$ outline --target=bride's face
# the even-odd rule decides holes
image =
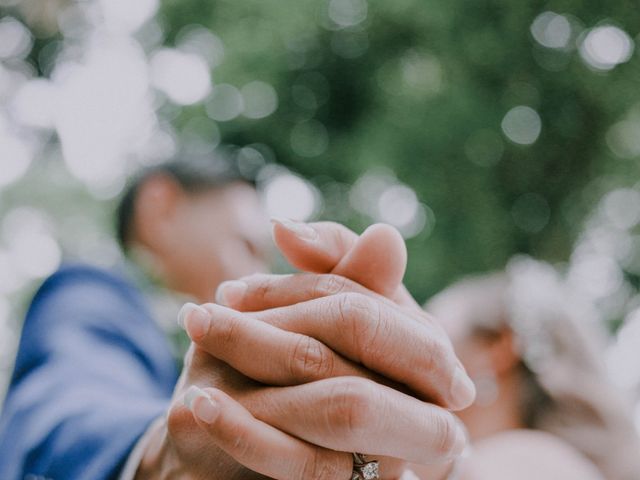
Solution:
[[[439,321],[453,344],[455,352],[465,368],[473,378],[474,371],[486,369],[486,344],[477,340],[473,334],[473,329],[470,320],[473,306],[468,299],[445,291],[439,295],[427,306],[427,310]]]
[[[486,422],[488,410],[498,399],[498,395],[513,387],[509,379],[514,374],[518,359],[510,330],[504,327],[497,327],[501,324],[498,311],[493,308],[495,304],[494,299],[483,295],[481,291],[450,292],[445,290],[427,306],[427,310],[434,315],[450,338],[457,356],[476,385],[477,394],[475,404],[457,414],[469,428],[474,424]],[[496,325],[495,329],[477,327],[483,325]]]
[[[427,306],[427,310],[440,322],[452,343],[456,354],[476,386],[476,392],[478,389],[478,375],[482,369],[478,369],[478,360],[484,361],[482,349],[477,343],[472,341],[472,337],[469,331],[468,324],[465,320],[465,305],[454,299],[446,298],[446,292],[433,299],[436,300]],[[467,427],[473,422],[474,412],[477,410],[474,404],[461,412],[455,412]]]

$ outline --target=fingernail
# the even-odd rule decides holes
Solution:
[[[219,408],[203,390],[195,386],[191,386],[185,395],[184,402],[186,407],[190,409],[197,418],[206,423],[212,423],[218,415]]]
[[[184,405],[191,410],[194,400],[197,396],[206,395],[204,391],[198,387],[192,384],[188,389],[184,397]]]
[[[239,303],[243,298],[248,286],[245,282],[237,280],[223,282],[218,288],[216,295],[216,302],[221,305],[228,306]]]
[[[469,406],[474,401],[476,393],[475,386],[472,381],[461,366],[457,366],[455,371],[450,393],[453,404],[462,408]]]
[[[278,224],[295,234],[299,238],[304,241],[313,242],[318,239],[318,233],[314,228],[307,224],[293,221],[289,219],[279,217],[275,217],[271,219],[272,223]]]
[[[178,323],[182,328],[186,330],[189,335],[196,338],[203,336],[208,330],[210,319],[210,315],[205,309],[198,305],[191,303],[186,303],[181,309],[178,315]]]

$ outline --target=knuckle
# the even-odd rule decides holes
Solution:
[[[374,300],[360,293],[348,292],[337,295],[335,300],[339,318],[342,324],[359,330],[362,324],[371,323],[371,320],[379,316],[379,306]]]
[[[367,315],[374,313],[377,308],[377,303],[371,298],[361,293],[353,292],[344,292],[338,295],[339,299],[339,306],[345,314],[354,315]]]
[[[443,366],[449,364],[448,359],[451,355],[450,352],[450,348],[447,341],[438,335],[430,335],[428,342],[428,346],[425,350],[424,360],[425,362],[424,368],[428,371],[440,370]]]
[[[317,275],[311,293],[315,297],[323,297],[336,295],[344,291],[347,287],[348,281],[343,277],[332,274],[324,274],[322,275]]]
[[[273,275],[259,274],[254,274],[247,279],[251,282],[253,295],[258,301],[263,302],[267,301],[271,294],[274,288],[275,277]]]
[[[390,324],[383,314],[382,308],[378,301],[360,293],[348,292],[339,295],[338,310],[340,322],[359,353],[360,357],[374,358],[384,351],[384,344],[390,337],[389,333]]]
[[[369,424],[374,413],[373,403],[376,399],[376,393],[373,388],[373,382],[364,379],[345,377],[336,381],[329,390],[329,407],[327,411],[327,423],[333,433],[349,438],[359,437]]]
[[[210,339],[215,343],[216,347],[221,349],[226,350],[237,344],[238,333],[240,326],[240,319],[234,316],[226,316],[216,319],[211,328],[209,334]]]
[[[291,361],[290,367],[292,376],[297,379],[304,381],[311,381],[330,377],[333,370],[333,358],[330,352],[323,347],[321,343],[305,335],[300,335],[297,340],[294,346],[293,353],[290,357]]]
[[[457,427],[453,418],[446,414],[435,414],[431,420],[432,428],[434,432],[434,443],[435,453],[440,456],[445,456],[452,452],[456,443]]]

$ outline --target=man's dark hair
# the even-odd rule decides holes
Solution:
[[[239,171],[231,163],[212,158],[198,159],[187,159],[173,160],[143,169],[129,181],[117,206],[115,214],[115,226],[117,239],[123,251],[127,252],[129,244],[132,239],[136,200],[143,184],[149,179],[157,175],[165,175],[171,177],[186,193],[197,193],[221,188],[235,182],[244,182],[253,185],[254,183],[241,175]]]

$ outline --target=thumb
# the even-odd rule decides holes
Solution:
[[[407,258],[407,253],[404,241],[398,231],[389,225],[381,224],[375,224],[366,229],[356,241],[352,248],[345,253],[337,265],[332,269],[332,273],[347,277],[366,287],[390,298],[402,283],[406,268]]]
[[[273,235],[277,246],[288,261],[297,268],[303,271],[319,273],[334,273],[355,281],[367,288],[390,298],[402,304],[417,305],[401,283],[406,269],[407,255],[404,241],[399,233],[393,227],[383,224],[377,224],[370,227],[360,236],[340,224],[332,222],[302,223],[281,219],[273,219]]]
[[[272,218],[273,238],[278,248],[290,264],[302,271],[318,273],[330,273],[356,244],[359,238],[357,234],[340,224],[332,222],[302,223],[280,218]]]

